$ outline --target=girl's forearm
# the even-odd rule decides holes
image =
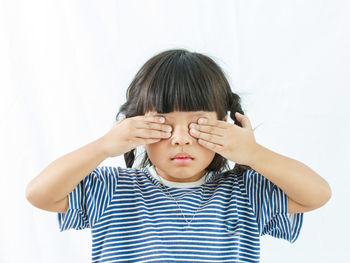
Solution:
[[[26,197],[30,203],[37,207],[42,208],[59,201],[66,197],[79,183],[82,180],[104,160],[108,157],[104,151],[100,140],[96,140],[82,147],[59,158],[51,163],[32,180],[28,184],[26,188]]]
[[[261,174],[280,188],[285,192],[287,196],[302,205],[306,207],[318,208],[325,204],[331,197],[331,189],[327,181],[320,176],[310,168],[304,164],[298,161],[276,153],[266,148],[259,144],[257,144],[257,148],[255,152],[256,153],[250,166],[253,169]]]

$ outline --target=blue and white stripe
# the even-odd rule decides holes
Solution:
[[[186,229],[187,224],[176,204],[158,180],[153,176],[148,168],[143,169],[102,166],[97,168],[84,178],[69,195],[69,207],[66,213],[58,213],[58,221],[60,230],[91,228],[92,238],[92,262],[260,262],[260,236],[266,234],[287,240],[292,243],[297,239],[302,225],[303,214],[288,214],[287,197],[285,193],[270,181],[252,169],[247,171],[242,175],[236,175],[230,171],[223,173],[210,173],[207,181],[197,186],[188,188],[168,187],[168,190],[177,201],[189,222],[201,201],[201,193],[203,193],[201,206],[190,224]]]

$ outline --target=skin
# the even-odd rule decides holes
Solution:
[[[144,146],[150,159],[154,165],[157,172],[161,177],[167,180],[177,182],[193,182],[199,180],[205,173],[205,169],[211,162],[215,156],[215,152],[199,144],[197,139],[193,136],[190,133],[189,125],[198,121],[199,117],[204,117],[213,121],[218,119],[217,118],[216,112],[197,111],[193,112],[173,112],[166,114],[159,114],[153,111],[145,114],[147,116],[161,116],[165,118],[165,123],[172,129],[169,138],[163,138],[160,142],[149,144]],[[195,159],[188,165],[174,163],[171,159],[176,153],[185,152],[191,155]]]
[[[156,115],[165,117],[167,122],[174,128],[169,138],[150,145],[144,146],[152,162],[156,167],[157,174],[170,181],[181,182],[189,182],[199,180],[204,173],[204,169],[212,160],[216,152],[232,162],[249,166],[275,184],[287,194],[288,198],[288,213],[301,213],[319,208],[325,204],[331,197],[331,190],[329,184],[325,180],[309,167],[298,161],[279,154],[270,150],[256,142],[250,121],[246,116],[236,112],[235,117],[242,125],[242,127],[232,123],[228,123],[226,118],[223,120],[218,120],[215,113],[206,112],[206,116],[202,116],[202,118],[190,116],[195,112],[173,112],[168,114]],[[195,159],[193,163],[184,167],[176,167],[171,163],[170,158],[177,153],[183,151],[192,155]],[[154,111],[146,114],[156,114]]]

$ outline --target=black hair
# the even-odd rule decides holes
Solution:
[[[242,127],[235,117],[235,111],[244,114],[242,109],[239,95],[232,92],[229,84],[222,69],[210,57],[203,54],[182,49],[170,49],[157,54],[148,60],[137,73],[128,88],[126,94],[127,101],[121,106],[116,117],[117,122],[121,113],[127,118],[143,115],[150,111],[155,111],[159,113],[169,113],[175,111],[216,111],[218,120],[223,120],[230,110],[230,116],[236,125]],[[222,171],[229,170],[228,160],[216,152],[212,161],[205,170],[208,171]],[[135,159],[136,148],[123,154],[128,169],[133,166]],[[153,164],[145,151],[145,155],[141,163],[139,168],[146,167]],[[245,165],[241,165],[236,163],[233,169],[239,174],[251,168]]]

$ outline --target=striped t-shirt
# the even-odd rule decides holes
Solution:
[[[287,195],[278,187],[253,169],[248,170],[240,175],[234,174],[232,170],[224,172],[211,172],[204,176],[196,182],[180,183],[160,180],[153,166],[140,169],[102,166],[95,169],[81,181],[69,195],[69,207],[66,213],[58,213],[58,221],[60,230],[91,228],[92,242],[92,262],[259,262],[260,252],[260,236],[267,234],[277,238],[281,238],[293,243],[299,235],[303,220],[303,213],[295,214],[288,214]],[[191,223],[188,225],[184,217]],[[173,197],[169,197],[168,190]],[[183,214],[178,208],[179,204]]]

